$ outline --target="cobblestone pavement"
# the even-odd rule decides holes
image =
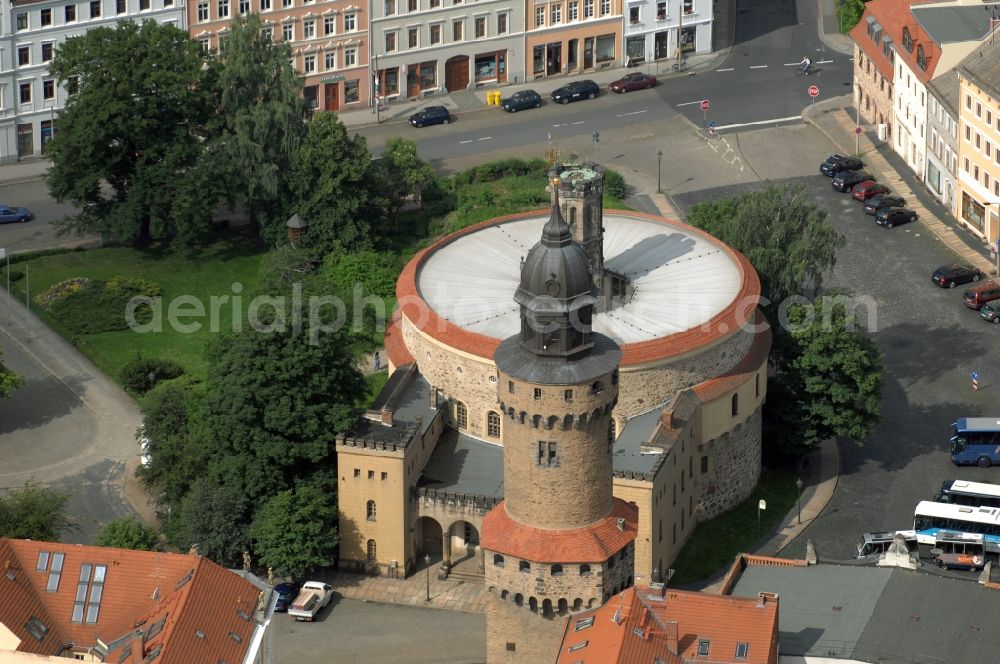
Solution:
[[[402,581],[382,576],[368,576],[343,572],[338,572],[327,581],[345,598],[368,601],[398,604],[471,613],[484,613],[488,596],[482,576],[465,575],[439,580],[440,563],[435,563],[430,566],[429,591],[427,570],[423,568]]]

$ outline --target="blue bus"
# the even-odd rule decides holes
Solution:
[[[940,492],[934,499],[939,502],[977,507],[1000,507],[1000,485],[974,482],[962,480],[948,480],[943,482]]]
[[[951,440],[951,460],[957,465],[977,465],[984,468],[996,464],[1000,464],[1000,418],[981,418],[960,418],[952,425],[953,433]]]
[[[987,551],[1000,554],[1000,508],[975,507],[927,501],[921,501],[916,507],[914,513],[914,528],[919,544],[935,545],[942,533],[951,532],[982,534]]]

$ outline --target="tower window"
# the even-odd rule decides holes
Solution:
[[[514,394],[515,393],[515,389],[513,381],[508,381],[508,390],[510,394]]]
[[[553,441],[539,441],[537,451],[537,464],[540,466],[548,466],[550,467],[558,465],[557,447],[557,443]]]
[[[758,397],[760,396],[760,374],[756,374],[758,375],[755,375],[755,396]]]
[[[368,500],[366,506],[367,520],[372,521],[376,521],[376,503],[372,500]]]
[[[533,393],[533,397],[536,401],[537,400],[541,399],[542,395],[542,391],[541,388],[534,388]]]
[[[500,438],[500,416],[495,412],[488,412],[487,421],[487,431],[489,437]]]
[[[493,561],[494,566],[499,567],[504,567],[505,561],[504,556],[500,554],[494,554]]]
[[[530,572],[531,567],[529,562],[521,560],[523,561],[519,561],[519,572]]]
[[[582,576],[586,576],[590,574],[591,569],[589,564],[581,564],[579,567],[579,574]]]
[[[456,406],[456,421],[459,428],[463,429],[467,428],[468,418],[467,408],[464,403],[458,402]]]
[[[614,419],[610,419],[608,427],[608,439],[609,447],[613,444],[616,439],[617,435],[616,428],[616,423]]]
[[[702,456],[700,466],[701,464],[701,473],[704,474],[708,472],[708,456]]]
[[[564,391],[564,401],[569,402],[573,401],[573,391],[572,389],[568,389]]]
[[[562,565],[558,564],[552,564],[550,572],[551,576],[563,576],[563,569]]]
[[[369,539],[367,542],[367,558],[368,562],[375,562],[377,559],[377,550],[376,543],[374,539]]]
[[[732,416],[737,416],[739,407],[738,404],[738,399],[739,395],[733,393],[731,401],[731,412]]]
[[[600,381],[595,381],[591,387],[591,394],[594,395],[600,394],[602,390],[602,386]]]

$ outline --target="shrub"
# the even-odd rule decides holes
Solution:
[[[323,277],[331,282],[335,290],[344,298],[351,295],[355,286],[361,286],[363,296],[373,296],[383,298],[392,298],[395,294],[395,284],[401,269],[399,259],[391,252],[364,251],[346,252],[337,251],[329,254],[325,257],[321,272]]]
[[[25,277],[24,272],[20,270],[11,270],[9,273],[9,280],[11,283],[19,281]]]
[[[122,369],[122,382],[126,388],[140,394],[144,393],[156,386],[159,382],[179,377],[184,373],[183,368],[174,361],[155,358],[146,358],[139,356],[128,362]]]
[[[160,294],[159,286],[146,280],[116,276],[107,282],[78,278],[62,281],[35,298],[72,333],[87,334],[129,329],[129,321],[125,315],[131,299],[138,296],[155,297]],[[148,322],[153,313],[148,305],[140,305],[134,309],[134,320],[140,323]]]
[[[610,169],[606,169],[604,181],[604,193],[620,200],[624,200],[628,194],[628,187],[621,174],[616,171]]]

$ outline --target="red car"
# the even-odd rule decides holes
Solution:
[[[622,93],[635,90],[652,88],[656,83],[656,77],[654,76],[639,72],[628,74],[622,78],[612,82],[608,85],[610,90],[617,93]]]
[[[873,180],[866,180],[855,185],[852,190],[851,194],[852,198],[861,201],[865,201],[877,195],[886,195],[890,193],[887,187]]]

